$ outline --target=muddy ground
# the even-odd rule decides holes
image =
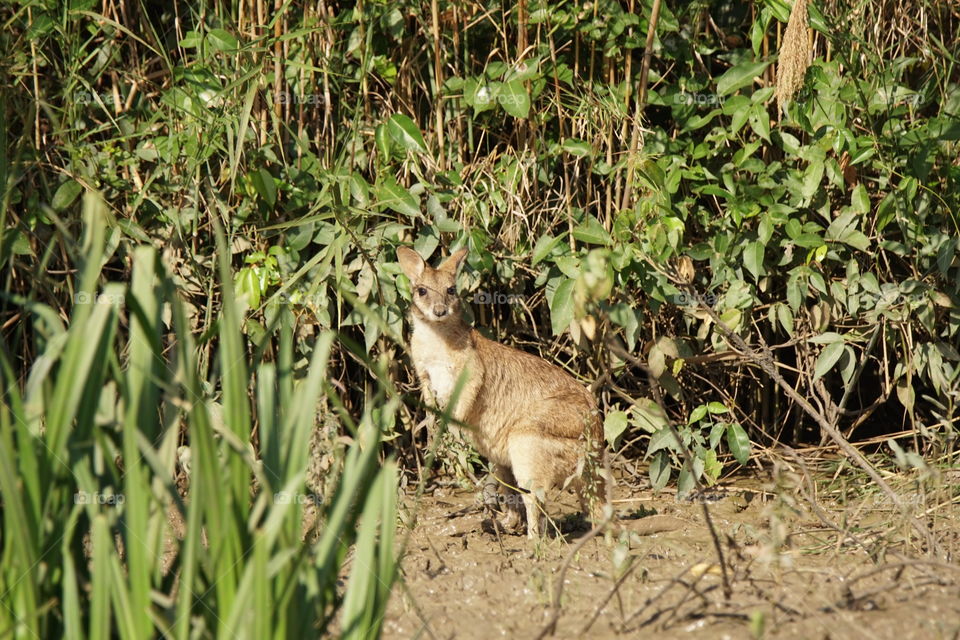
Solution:
[[[653,494],[645,484],[646,474],[635,468],[618,468],[615,501],[619,529],[594,536],[579,546],[589,526],[576,521],[573,495],[557,497],[547,508],[564,532],[535,543],[520,535],[496,534],[474,491],[439,485],[426,493],[417,507],[412,491],[405,499],[406,510],[418,512],[384,627],[384,638],[480,639],[545,637],[552,619],[554,638],[690,637],[723,638],[960,638],[960,570],[956,564],[960,543],[960,506],[956,497],[957,478],[940,478],[938,491],[917,492],[909,478],[890,477],[911,512],[925,519],[918,531],[869,485],[821,469],[816,481],[794,465],[784,464],[748,477],[736,478],[689,501],[664,492]],[[724,552],[727,589],[701,502],[706,503]]]

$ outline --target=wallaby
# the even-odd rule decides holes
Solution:
[[[413,331],[410,341],[411,356],[426,401],[446,411],[453,421],[466,426],[479,453],[492,462],[494,475],[506,489],[508,510],[506,527],[516,527],[521,517],[515,489],[521,490],[529,538],[540,537],[541,496],[550,488],[565,486],[569,482],[580,494],[580,505],[586,515],[588,503],[594,522],[602,512],[603,481],[599,469],[603,448],[601,425],[594,395],[562,369],[535,356],[486,339],[463,319],[456,286],[457,271],[468,251],[464,248],[455,252],[437,268],[429,267],[416,251],[402,246],[397,253],[401,268],[412,285],[411,319]],[[447,407],[462,375],[463,381],[455,406]]]

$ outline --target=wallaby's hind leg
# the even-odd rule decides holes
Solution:
[[[516,486],[521,489],[526,514],[528,538],[538,538],[541,534],[541,517],[544,513],[539,495],[554,485],[555,464],[561,462],[552,448],[549,440],[537,435],[520,433],[511,437],[508,447],[508,451],[513,474],[516,479]]]
[[[488,483],[493,485],[489,501],[496,510],[501,512],[502,516],[498,521],[504,530],[512,532],[518,531],[523,522],[522,503],[520,495],[516,488],[517,482],[509,466],[494,464],[492,471],[492,477],[489,478]]]
[[[581,510],[596,524],[603,520],[604,491],[602,474],[589,453],[584,459],[584,444],[582,439],[545,438],[540,434],[545,430],[541,429],[530,433],[521,433],[511,436],[508,447],[508,454],[517,485],[523,492],[523,498],[527,519],[528,537],[535,538],[542,534],[541,519],[544,513],[540,499],[548,489],[564,487],[568,479],[579,494]]]

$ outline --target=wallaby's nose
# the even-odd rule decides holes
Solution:
[[[444,306],[436,306],[433,308],[433,312],[436,317],[444,317],[447,313],[447,308]]]

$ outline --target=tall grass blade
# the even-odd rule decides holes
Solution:
[[[159,434],[157,382],[161,375],[159,364],[162,360],[159,343],[160,323],[160,304],[156,268],[156,251],[151,247],[140,247],[134,252],[132,280],[128,296],[128,307],[135,310],[131,315],[129,361],[126,373],[126,423],[123,436],[125,495],[125,545],[129,586],[129,605],[133,612],[133,638],[147,638],[151,636],[152,623],[148,615],[150,604],[151,575],[158,558],[151,543],[149,513],[153,501],[149,484],[149,468],[143,466],[139,439],[145,436],[150,443]]]
[[[11,632],[15,635],[33,635],[39,638],[40,626],[37,609],[40,598],[38,592],[38,542],[43,538],[37,520],[24,503],[24,494],[20,491],[15,454],[19,448],[32,448],[31,440],[23,441],[24,428],[16,429],[14,423],[25,424],[23,407],[11,368],[4,352],[0,352],[0,364],[3,374],[3,400],[0,404],[0,494],[3,504],[3,532],[2,567],[0,571],[0,588],[5,606],[0,608],[0,634]]]

